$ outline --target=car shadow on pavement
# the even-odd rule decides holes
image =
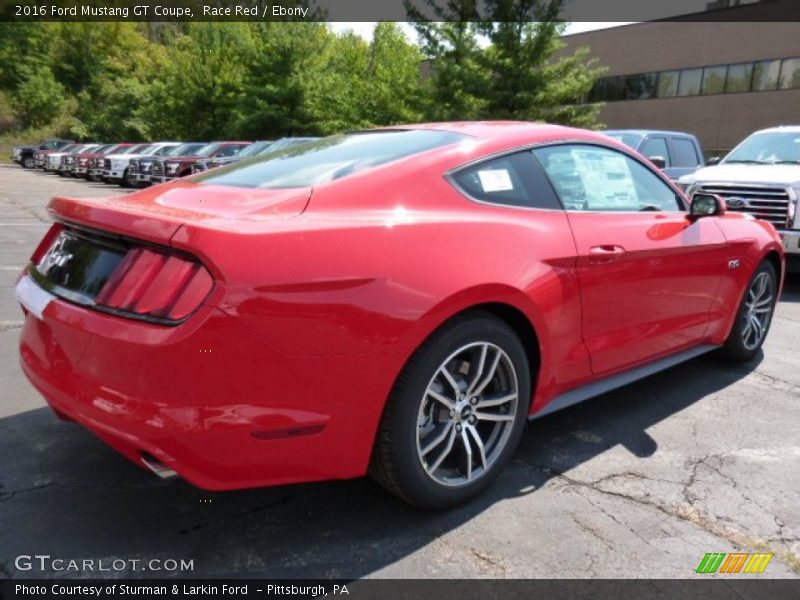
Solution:
[[[164,481],[128,462],[76,424],[59,422],[49,409],[43,408],[0,419],[0,576],[19,578],[55,575],[14,569],[16,555],[42,553],[67,559],[166,558],[193,560],[194,571],[183,576],[222,577],[314,578],[319,577],[355,578],[369,575],[408,556],[502,501],[534,493],[551,480],[619,445],[631,452],[644,470],[659,446],[646,430],[747,375],[761,360],[735,367],[707,355],[621,389],[531,423],[511,464],[489,490],[470,504],[448,511],[425,511],[411,508],[366,479],[223,493],[207,493],[179,480]],[[161,576],[165,573],[134,573],[130,576]]]

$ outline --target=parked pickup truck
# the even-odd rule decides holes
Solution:
[[[45,162],[43,166],[44,170],[60,174],[64,166],[62,160],[65,156],[91,149],[97,146],[97,144],[87,144],[76,144],[65,148],[56,152],[48,152],[45,158]]]
[[[725,201],[728,211],[747,213],[755,217],[772,223],[781,236],[787,255],[789,270],[800,271],[800,212],[797,205],[800,194],[800,126],[785,126],[758,131],[750,135],[716,165],[701,169],[692,174],[680,178],[679,184],[690,195],[696,192],[705,192],[720,195]]]
[[[156,154],[144,156],[137,159],[131,160],[129,170],[129,182],[137,187],[145,187],[152,184],[151,179],[153,166],[157,160],[162,158],[166,159],[172,156],[179,156],[192,155],[208,145],[208,142],[189,142],[167,149],[162,155]]]
[[[130,161],[145,156],[162,152],[164,149],[178,146],[180,142],[157,142],[153,143],[140,145],[133,150],[120,154],[113,154],[105,156],[102,175],[104,183],[118,183],[124,186],[130,185],[129,174]]]
[[[13,161],[19,163],[25,168],[35,168],[34,152],[39,151],[55,151],[68,146],[75,142],[71,140],[55,139],[49,139],[37,145],[29,145],[13,146],[11,150],[11,157]]]
[[[208,158],[198,159],[192,166],[192,173],[202,172],[209,169],[234,163],[263,154],[302,144],[319,139],[318,137],[287,137],[274,141],[265,140],[254,142],[239,153],[233,156]]]
[[[102,175],[106,156],[113,154],[118,155],[133,151],[137,148],[145,148],[148,144],[121,143],[116,145],[108,151],[99,152],[90,156],[88,163],[88,170],[85,176],[88,180],[98,182],[102,181]]]
[[[79,148],[71,152],[63,154],[60,159],[60,164],[56,170],[59,175],[64,176],[74,176],[74,171],[79,154],[94,152],[105,145],[101,144],[89,144],[80,146]]]
[[[602,133],[629,146],[645,156],[675,182],[681,177],[692,173],[705,165],[704,155],[698,139],[692,134],[681,132],[653,130],[609,130]]]
[[[162,183],[183,177],[192,173],[192,165],[199,159],[213,158],[237,155],[244,148],[248,146],[251,142],[229,141],[221,141],[208,144],[191,155],[166,157],[154,162],[151,177],[151,183]]]

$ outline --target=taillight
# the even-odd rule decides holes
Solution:
[[[65,227],[61,224],[55,222],[45,236],[38,245],[31,257],[31,263],[38,264],[45,254],[51,247],[55,239]]]
[[[213,281],[207,270],[199,263],[187,258],[147,248],[141,247],[130,249],[95,299],[97,305],[140,316],[177,321],[184,319],[201,305],[212,289]]]

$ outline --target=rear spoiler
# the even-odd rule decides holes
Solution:
[[[125,197],[113,197],[82,199],[57,196],[50,201],[47,211],[55,221],[63,221],[94,229],[98,229],[163,245],[169,245],[170,240],[180,227],[183,222],[179,211],[167,208],[159,212],[150,204],[146,210],[136,210],[136,202],[125,201]]]

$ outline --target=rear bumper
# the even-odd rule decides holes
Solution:
[[[143,455],[147,453],[195,485],[212,491],[362,476],[366,471],[382,402],[369,409],[366,400],[377,393],[369,377],[361,377],[367,382],[345,392],[334,382],[344,363],[355,361],[370,373],[378,366],[367,359],[311,356],[290,358],[274,351],[235,318],[207,305],[182,325],[170,327],[130,321],[54,299],[43,309],[41,319],[28,312],[21,334],[20,351],[22,370],[58,414],[80,423],[137,464],[144,467]]]

